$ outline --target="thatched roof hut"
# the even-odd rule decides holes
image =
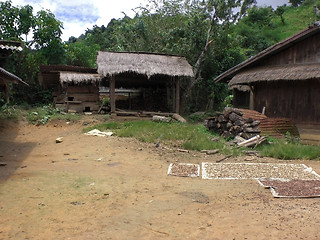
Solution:
[[[192,68],[184,57],[160,54],[137,52],[103,52],[99,51],[97,57],[98,73],[108,80],[110,84],[111,111],[115,113],[115,101],[114,97],[115,87],[124,87],[139,88],[149,86],[156,86],[170,87],[174,88],[174,93],[172,97],[172,102],[174,102],[174,111],[179,112],[180,100],[180,78],[190,78],[194,76]],[[168,99],[168,94],[166,94]]]
[[[145,75],[150,78],[156,75],[164,75],[172,77],[193,77],[193,73],[192,68],[184,57],[165,55],[161,54],[141,53],[119,52],[103,52],[99,51],[97,57],[98,73],[104,76],[119,75],[117,74],[132,72],[138,74]]]

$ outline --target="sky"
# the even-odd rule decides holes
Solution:
[[[34,14],[40,10],[50,10],[55,16],[59,20],[63,22],[63,31],[62,40],[67,41],[71,36],[78,37],[85,32],[86,29],[90,29],[95,25],[99,26],[103,25],[107,26],[111,19],[118,19],[123,17],[125,12],[126,16],[133,17],[135,14],[134,9],[140,5],[145,6],[148,0],[12,0],[12,5],[17,6],[31,5],[34,9]],[[262,6],[266,5],[275,7],[281,5],[286,4],[289,0],[257,0],[258,5]]]

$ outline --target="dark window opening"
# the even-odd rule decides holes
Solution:
[[[89,107],[85,107],[84,113],[85,112],[90,112],[91,110],[91,108]]]
[[[74,97],[68,97],[68,101],[74,101]]]

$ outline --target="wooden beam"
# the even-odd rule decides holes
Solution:
[[[175,112],[179,114],[180,110],[180,81],[179,77],[176,77],[176,95],[175,93],[176,97]]]
[[[109,88],[110,99],[111,109],[111,113],[115,113],[116,109],[115,98],[115,77],[113,74],[110,79]]]

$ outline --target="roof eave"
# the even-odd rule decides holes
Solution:
[[[267,57],[268,56],[273,55],[289,47],[297,42],[298,42],[320,31],[320,28],[319,23],[315,23],[315,24],[304,30],[278,43],[273,45],[250,58],[231,68],[218,76],[214,81],[217,82],[221,82],[221,81],[225,82],[231,79],[236,73],[245,68],[250,66],[255,63]]]

